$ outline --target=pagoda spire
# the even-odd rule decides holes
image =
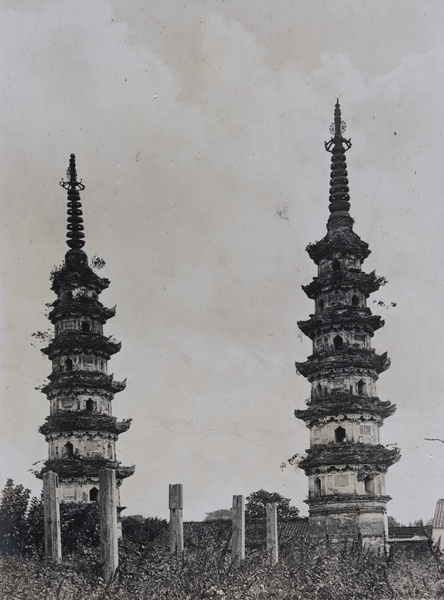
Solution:
[[[344,138],[343,134],[346,128],[345,122],[341,120],[341,112],[339,100],[337,100],[334,113],[334,122],[330,127],[330,131],[332,137],[325,145],[326,150],[332,154],[329,199],[330,204],[329,207],[332,216],[336,213],[348,213],[350,208],[350,197],[349,192],[347,167],[345,153],[351,148],[351,141]]]
[[[66,242],[70,249],[81,249],[85,244],[84,238],[85,238],[82,214],[80,196],[79,191],[86,189],[81,180],[77,182],[77,172],[76,168],[75,155],[71,154],[66,175],[68,180],[67,181],[61,180],[60,185],[67,190],[68,205],[67,214],[67,238]]]

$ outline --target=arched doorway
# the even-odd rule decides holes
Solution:
[[[71,442],[67,442],[64,446],[64,453],[66,458],[73,458],[74,453],[73,449],[73,445]]]
[[[373,477],[369,475],[364,480],[365,492],[370,495],[375,495],[375,482]]]
[[[342,427],[341,426],[335,429],[335,442],[340,443],[345,443],[346,441],[346,430]]]

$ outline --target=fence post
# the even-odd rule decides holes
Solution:
[[[44,519],[44,529],[45,551],[46,559],[53,561],[60,564],[62,559],[61,542],[60,509],[58,495],[58,475],[51,471],[43,474]]]
[[[266,503],[266,522],[267,544],[267,551],[270,556],[272,564],[277,564],[278,560],[278,541],[277,518],[277,502]]]
[[[119,564],[118,549],[117,510],[117,502],[116,473],[114,469],[99,469],[99,499],[100,521],[100,540],[101,546],[102,576],[106,583],[110,583],[113,579],[117,570]]]
[[[170,551],[177,556],[183,553],[184,549],[183,526],[183,484],[169,484],[169,498],[170,520]]]
[[[235,561],[239,561],[245,559],[245,505],[244,496],[240,495],[233,495],[232,522],[233,527],[232,540],[232,559]]]

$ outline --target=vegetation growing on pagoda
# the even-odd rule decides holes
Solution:
[[[349,269],[346,271],[339,271],[327,272],[317,277],[313,278],[312,282],[302,288],[309,298],[314,299],[322,292],[327,293],[334,289],[352,289],[350,288],[360,289],[365,292],[367,296],[373,292],[377,291],[382,286],[386,284],[387,280],[383,277],[376,276],[375,271],[368,273],[363,272],[358,269]]]
[[[352,229],[344,231],[336,231],[330,232],[321,240],[308,245],[306,249],[311,259],[318,265],[322,259],[331,256],[339,255],[343,257],[350,256],[358,258],[362,261],[369,256],[370,252],[368,244],[361,239]]]

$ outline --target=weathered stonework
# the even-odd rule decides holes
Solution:
[[[398,448],[388,448],[380,444],[380,428],[386,418],[394,413],[396,407],[388,401],[381,401],[375,393],[378,376],[391,365],[386,353],[378,355],[370,344],[373,333],[385,324],[380,317],[372,314],[367,305],[368,296],[386,282],[383,278],[361,271],[361,265],[370,253],[368,246],[353,230],[353,220],[349,213],[350,201],[345,153],[351,146],[350,141],[342,137],[344,126],[337,102],[331,140],[325,146],[332,156],[329,216],[326,236],[320,241],[308,246],[307,252],[318,267],[318,273],[311,283],[303,288],[308,297],[315,301],[315,313],[307,320],[298,322],[299,329],[313,341],[313,352],[304,363],[296,363],[296,368],[311,384],[311,395],[305,410],[295,410],[295,416],[305,422],[310,431],[310,447],[300,465],[309,479],[309,517],[311,539],[338,541],[349,539],[360,539],[368,545],[382,546],[387,535],[386,504],[390,499],[385,490],[385,475],[389,466],[399,459]]]
[[[112,402],[115,393],[122,391],[126,383],[114,381],[113,376],[108,374],[108,361],[120,348],[120,343],[103,334],[103,327],[109,318],[115,316],[115,308],[105,308],[99,300],[100,293],[109,286],[109,281],[98,276],[89,265],[87,255],[82,249],[84,242],[83,223],[79,191],[84,189],[83,183],[77,181],[75,158],[71,155],[68,173],[69,181],[60,183],[68,191],[68,224],[67,243],[69,247],[63,266],[53,273],[52,290],[58,295],[48,316],[54,327],[54,338],[42,351],[52,362],[52,373],[48,376],[49,382],[43,389],[50,403],[50,415],[38,430],[44,435],[49,447],[48,458],[39,476],[50,470],[58,475],[60,500],[68,502],[86,502],[97,501],[99,496],[99,470],[104,469],[114,469],[118,487],[122,479],[133,474],[135,467],[123,467],[116,459],[115,445],[119,435],[129,429],[131,420],[118,421],[112,414]]]

